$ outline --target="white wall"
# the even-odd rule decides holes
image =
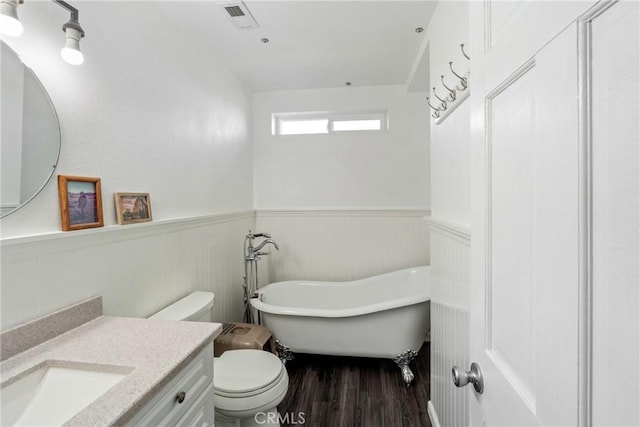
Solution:
[[[59,56],[65,35],[59,30],[67,14],[52,2],[28,2],[20,7],[20,17],[26,29],[22,37],[5,39],[36,73],[50,94],[60,119],[63,146],[57,174],[101,177],[103,190],[105,225],[116,223],[113,195],[116,191],[150,192],[154,218],[175,218],[221,211],[250,209],[252,205],[251,95],[239,81],[209,49],[205,41],[194,38],[174,36],[189,22],[176,23],[152,2],[86,2],[80,5],[80,21],[87,34],[81,43],[86,62],[80,66],[67,65]],[[2,220],[2,237],[15,236],[60,230],[57,184],[54,179],[35,200],[20,211]]]
[[[431,118],[431,190],[432,210],[431,233],[432,290],[431,357],[431,399],[430,408],[443,426],[455,425],[462,426],[469,424],[468,390],[455,388],[451,376],[451,367],[456,365],[467,370],[469,365],[469,333],[470,213],[470,117],[469,100],[467,99],[437,124]],[[449,71],[449,61],[453,61],[453,67],[460,76],[469,71],[469,62],[462,54],[459,44],[464,43],[468,54],[473,58],[473,53],[468,51],[468,4],[464,2],[439,2],[427,31],[428,47],[424,50],[429,57],[431,87],[435,87],[439,96],[443,98],[446,93],[439,76],[444,75],[448,87],[453,87],[461,82]],[[437,105],[431,92],[431,104]],[[468,90],[473,91],[472,78]]]
[[[1,323],[3,330],[89,297],[99,295],[103,297],[104,314],[131,317],[147,317],[180,298],[196,290],[215,292],[214,321],[241,321],[243,313],[242,287],[243,279],[242,237],[256,220],[253,211],[228,214],[217,214],[185,219],[157,221],[151,223],[27,237],[5,239],[2,243],[2,280]]]
[[[455,364],[466,371],[470,365],[469,346],[469,292],[470,234],[468,229],[458,227],[443,221],[431,220],[430,240],[432,248],[431,263],[432,296],[431,303],[431,410],[436,412],[442,426],[464,426],[469,425],[468,403],[470,395],[468,389],[454,387],[450,371]]]
[[[452,113],[437,125],[432,117],[431,130],[432,182],[431,189],[432,213],[434,217],[444,218],[452,222],[468,226],[470,222],[470,184],[469,113],[469,101],[464,101]],[[439,96],[443,97],[446,92],[440,81],[440,76],[444,75],[448,87],[453,87],[460,82],[449,69],[449,61],[453,61],[453,68],[460,75],[469,71],[469,62],[461,53],[460,44],[464,43],[468,55],[468,6],[466,2],[457,1],[453,2],[441,2],[437,7],[427,31],[427,37],[429,41],[430,87],[435,87]],[[432,91],[430,92],[431,104],[436,105]],[[457,92],[457,97],[461,96],[462,92]]]
[[[217,289],[216,306],[226,307],[217,318],[225,320],[241,320],[239,293],[242,270],[240,250],[244,233],[254,224],[253,213],[232,216],[233,220],[198,220],[198,216],[221,212],[243,212],[252,210],[251,97],[243,85],[208,48],[206,41],[186,36],[189,22],[177,23],[153,2],[83,2],[80,6],[80,20],[87,34],[81,43],[86,63],[76,67],[63,62],[59,53],[65,38],[60,29],[68,15],[52,2],[26,2],[20,8],[20,16],[26,30],[21,38],[6,40],[39,77],[50,94],[61,122],[62,150],[57,174],[101,177],[106,228],[61,233],[57,185],[54,179],[36,199],[19,211],[2,220],[2,329],[97,293],[105,296],[105,314],[144,316],[195,289]],[[154,223],[117,227],[112,194],[117,191],[150,192]],[[175,227],[165,227],[169,218],[181,218]],[[180,7],[175,2],[165,7]]]
[[[403,86],[353,87],[255,93],[254,98],[254,192],[258,231],[270,232],[282,248],[263,263],[269,272],[268,280],[276,281],[292,279],[351,280],[416,265],[429,264],[428,231],[423,217],[429,214],[429,139],[424,94],[407,92]],[[317,111],[361,111],[387,109],[389,117],[389,130],[381,133],[349,132],[338,134],[272,136],[271,131],[273,113]]]
[[[427,120],[423,94],[409,93],[402,86],[374,87],[352,87],[254,93],[254,196],[256,209],[339,207],[344,208],[358,207],[375,208],[426,208],[430,205],[429,184],[429,148]],[[387,109],[389,116],[389,131],[380,133],[350,132],[336,134],[273,136],[271,132],[272,113],[315,111],[347,111]]]
[[[280,245],[280,251],[271,250],[271,256],[263,264],[268,270],[268,278],[271,282],[300,279],[342,281],[353,280],[377,274],[429,263],[428,228],[425,219],[429,212],[424,210],[385,210],[381,209],[367,210],[348,209],[344,210],[261,210],[257,212],[256,226],[259,231],[268,231]]]
[[[401,86],[353,87],[255,93],[253,104],[254,130],[254,195],[257,212],[257,230],[271,233],[282,248],[265,262],[271,281],[299,278],[322,280],[351,280],[406,267],[429,264],[428,231],[422,217],[429,214],[429,139],[424,94],[408,92]],[[361,111],[387,109],[389,116],[389,130],[381,133],[347,132],[341,134],[272,136],[271,131],[272,113],[315,111]]]

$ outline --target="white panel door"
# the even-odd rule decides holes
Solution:
[[[470,310],[470,357],[483,369],[484,393],[473,393],[470,410],[471,424],[500,425],[636,425],[640,420],[638,374],[640,353],[638,333],[639,269],[640,244],[638,146],[638,2],[601,2],[586,11],[563,4],[555,15],[552,3],[509,5],[502,8],[497,1],[473,6],[470,14],[472,42],[477,35],[472,55],[471,133],[472,137],[472,238]],[[532,36],[531,23],[537,20],[536,7],[547,7],[550,25],[540,25],[541,31],[553,32],[548,39]]]
[[[472,287],[482,287],[481,294],[472,299],[472,359],[479,363],[485,378],[487,392],[477,396],[489,425],[576,425],[578,376],[579,207],[578,130],[576,26],[560,35],[499,85],[487,91],[484,97],[486,128],[483,159],[484,177],[476,182],[475,191],[484,193],[484,210],[475,214],[472,245],[482,245],[474,251]]]
[[[582,226],[585,212],[581,190],[583,184],[579,91],[578,25],[575,20],[590,5],[582,3],[561,3],[523,2],[517,5],[488,1],[479,5],[472,2],[471,21],[472,55],[471,106],[472,165],[472,270],[470,314],[471,360],[478,363],[483,373],[484,387],[483,394],[475,393],[470,406],[472,424],[499,425],[577,425],[582,422],[580,399],[581,377],[581,303],[584,237]]]

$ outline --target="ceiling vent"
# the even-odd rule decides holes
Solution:
[[[233,23],[240,29],[246,30],[257,29],[259,26],[245,4],[241,0],[229,1],[218,3],[219,5],[223,7]]]

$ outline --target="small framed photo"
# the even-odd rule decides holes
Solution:
[[[99,178],[71,176],[58,175],[58,181],[59,197],[61,213],[62,227],[63,231],[100,227],[104,226],[103,217],[101,191],[101,183]]]
[[[150,197],[148,193],[126,193],[120,192],[114,194],[115,198],[116,211],[118,224],[122,225],[143,222],[147,222],[152,220]]]

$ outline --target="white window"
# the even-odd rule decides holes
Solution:
[[[283,135],[315,134],[328,133],[328,119],[285,119],[283,118],[279,120],[278,128],[279,130],[278,134]]]
[[[272,121],[272,135],[281,135],[322,134],[341,132],[360,131],[383,131],[387,130],[387,111],[376,111],[339,113],[339,112],[284,113],[273,114]]]

